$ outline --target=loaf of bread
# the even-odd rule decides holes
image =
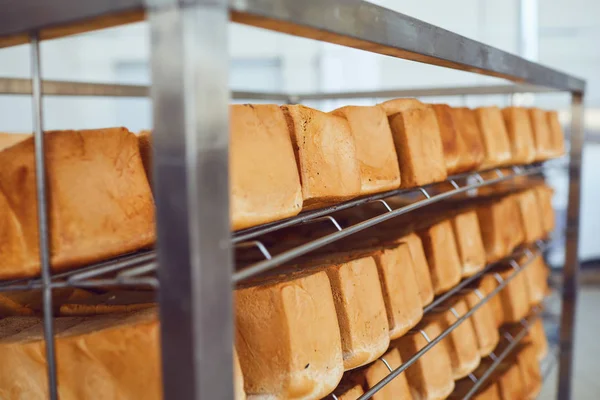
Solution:
[[[531,305],[535,305],[539,304],[543,301],[549,290],[548,285],[549,270],[544,261],[543,256],[537,254],[534,259],[525,268],[523,272],[525,275],[527,287],[528,297]],[[524,265],[525,260],[524,256],[522,261],[521,259],[520,265]]]
[[[565,154],[565,150],[564,133],[561,126],[558,115],[557,111],[547,111],[546,114],[547,119],[551,137],[551,141],[552,157],[559,157]]]
[[[423,245],[429,267],[434,291],[436,295],[443,293],[456,285],[460,280],[462,273],[462,265],[459,257],[451,222],[448,220],[437,223],[419,232]]]
[[[105,315],[89,318],[59,318],[55,320],[57,369],[58,393],[61,400],[74,400],[97,399],[100,392],[106,398],[131,398],[162,399],[159,341],[159,325],[155,310],[150,309],[134,313]],[[0,368],[0,398],[8,400],[47,398],[46,366],[43,336],[43,325],[41,319],[34,317],[11,317],[1,321],[10,328],[0,329],[0,352],[4,367]]]
[[[531,343],[534,347],[537,355],[538,361],[542,360],[547,356],[548,352],[548,344],[542,320],[541,318],[537,318],[533,323],[526,337],[525,338],[524,343]]]
[[[528,399],[536,399],[540,392],[542,385],[542,378],[535,348],[532,344],[520,344],[515,351],[525,390]]]
[[[401,187],[410,188],[444,180],[447,176],[440,133],[435,113],[431,108],[412,108],[398,113],[389,118],[389,121],[393,136],[401,174]]]
[[[350,370],[365,365],[373,361],[383,354],[389,346],[390,338],[388,320],[382,293],[382,289],[378,274],[378,268],[373,257],[364,257],[353,260],[334,264],[324,268],[330,281],[341,337],[343,356],[344,370]]]
[[[466,277],[470,276],[478,272],[484,268],[486,264],[486,253],[482,238],[477,215],[476,210],[469,210],[460,213],[452,217],[451,221],[455,239],[462,266],[461,271],[461,276]]]
[[[461,150],[460,165],[460,171],[463,172],[479,169],[485,158],[485,150],[482,136],[477,123],[477,119],[474,110],[464,107],[453,108],[452,112],[458,134],[461,138],[463,145]]]
[[[553,152],[551,140],[551,135],[547,117],[544,111],[538,108],[530,108],[528,111],[531,123],[536,153],[535,161],[542,161],[553,157]]]
[[[331,114],[326,113],[301,105],[288,105],[282,107],[291,136],[300,174],[304,204],[304,208],[308,209],[321,207],[343,201],[361,195],[361,175],[359,163],[356,156],[355,144],[349,124],[344,118]]]
[[[3,150],[5,148],[10,147],[17,143],[27,139],[31,137],[31,135],[26,134],[8,133],[0,132],[0,150]]]
[[[501,166],[511,163],[511,150],[506,127],[501,110],[495,106],[491,107],[481,107],[474,110],[481,135],[485,151],[485,157],[481,166],[483,169]]]
[[[463,167],[461,164],[461,157],[465,150],[465,146],[454,123],[454,119],[450,105],[444,104],[432,104],[431,106],[435,113],[439,127],[443,150],[446,169],[448,175],[453,175],[459,173]]]
[[[405,371],[393,379],[390,383],[386,385],[371,398],[377,400],[410,400],[411,396]],[[370,389],[391,373],[382,360],[378,360],[373,363],[362,370],[357,372],[357,378],[362,384],[365,389]],[[387,363],[393,371],[402,364],[402,359],[399,350],[392,347],[382,357]]]
[[[413,262],[408,244],[400,243],[396,247],[384,249],[374,255],[381,284],[384,302],[389,325],[389,334],[391,339],[396,339],[403,335],[420,321],[423,315],[422,303],[419,294],[419,290]]]
[[[481,357],[485,357],[490,354],[499,342],[498,324],[494,312],[493,306],[488,300],[472,314],[470,318],[472,323],[477,340],[477,347]],[[481,302],[485,297],[485,291],[481,279],[469,291],[462,295],[466,301],[468,309],[471,310]]]
[[[151,246],[155,240],[154,205],[149,185],[145,175],[135,135],[123,128],[76,131],[54,131],[45,133],[48,209],[51,263],[54,271],[61,271]],[[17,143],[0,150],[0,161],[3,167],[0,171],[0,236],[4,239],[0,250],[0,279],[37,276],[40,271],[34,153],[34,141],[31,135]]]
[[[419,358],[405,371],[413,399],[430,400],[447,398],[454,388],[454,383],[450,358],[446,346],[441,342],[435,345]],[[403,360],[408,360],[428,344],[428,340],[433,340],[443,332],[440,323],[434,320],[425,320],[415,331],[411,331],[391,344],[399,350]]]
[[[399,239],[399,242],[403,242],[408,245],[416,277],[419,294],[421,301],[423,307],[431,303],[434,297],[434,291],[429,267],[420,237],[414,232]]]
[[[150,291],[114,291],[102,294],[92,295],[88,297],[80,299],[71,299],[63,302],[60,306],[60,314],[64,316],[86,316],[122,312],[129,312],[156,307],[155,293]]]
[[[526,278],[524,271],[516,274],[500,292],[499,296],[503,312],[504,323],[517,323],[528,314],[530,307],[530,301],[528,295]],[[511,267],[505,267],[499,271],[500,276],[505,280],[517,272]]]
[[[508,196],[500,199],[496,199],[482,203],[477,208],[477,214],[482,237],[486,253],[487,263],[495,262],[511,254],[515,247],[523,242],[524,238],[523,228],[520,222],[519,208],[514,198]]]
[[[487,304],[489,304],[493,315],[496,321],[496,326],[499,327],[505,322],[504,313],[502,302],[500,298],[500,294],[498,292],[488,300]],[[484,296],[489,296],[499,286],[499,282],[496,278],[495,274],[484,274],[481,279],[478,287]]]
[[[230,110],[230,171],[231,223],[234,230],[241,229],[296,215],[302,208],[302,191],[293,148],[284,114],[277,105],[247,105],[231,105]]]
[[[506,359],[496,368],[496,372],[494,377],[497,381],[502,399],[526,399],[527,392],[519,366],[513,354]],[[489,360],[488,368],[491,364],[491,360]]]
[[[141,130],[137,136],[139,149],[145,171],[149,182],[152,187],[153,181],[153,159],[152,148],[153,148],[152,141],[152,132],[149,130]]]
[[[341,379],[344,369],[340,331],[330,284],[326,273],[322,271],[316,273],[298,274],[289,274],[285,280],[277,279],[267,280],[260,284],[240,288],[234,291],[236,326],[236,347],[244,379],[245,391],[250,396],[272,396],[272,398],[309,399],[320,399],[333,391]]]
[[[401,112],[407,111],[413,109],[424,109],[428,107],[428,106],[417,99],[413,98],[397,98],[378,104],[385,112],[388,117],[389,118],[394,116]]]
[[[234,357],[233,362],[234,396],[234,400],[246,400],[246,394],[244,390],[244,382],[238,355],[234,347],[233,353]]]
[[[355,400],[365,393],[364,392],[362,385],[354,378],[353,373],[345,374],[340,383],[333,393],[337,398],[339,400]]]
[[[453,379],[458,380],[466,376],[475,370],[481,361],[476,334],[471,319],[467,319],[462,322],[453,330],[442,341],[447,348],[451,363]],[[434,313],[427,316],[438,321],[443,331],[447,330],[463,316],[468,312],[467,304],[465,298],[454,297],[443,303]]]
[[[536,195],[538,206],[541,214],[543,227],[545,236],[550,235],[554,231],[555,225],[555,215],[554,210],[552,206],[553,189],[546,185],[539,185],[534,188]]]
[[[503,400],[500,395],[500,390],[497,383],[488,378],[488,381],[483,384],[471,398],[474,400]],[[452,400],[463,400],[474,385],[474,383],[470,378],[465,378],[455,382],[455,389],[448,398]]]
[[[517,107],[507,107],[502,110],[503,117],[506,125],[509,140],[511,148],[511,162],[514,164],[528,164],[532,162],[536,159],[536,150],[533,137],[533,133],[531,123],[529,117],[528,112],[525,108]]]
[[[523,228],[524,238],[524,243],[532,243],[537,240],[541,239],[545,236],[543,226],[542,217],[534,189],[529,189],[518,193],[513,196],[517,203],[519,210],[519,219]]]
[[[361,189],[360,194],[364,195],[396,189],[400,186],[400,171],[391,131],[385,111],[380,107],[346,106],[333,111],[332,114],[345,118],[348,122],[354,140],[358,162],[360,167]]]

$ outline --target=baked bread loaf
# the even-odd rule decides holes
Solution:
[[[504,323],[517,323],[528,314],[530,307],[530,303],[527,290],[527,284],[524,271],[519,272],[510,267],[505,267],[499,271],[500,276],[505,280],[516,273],[516,274],[500,292],[499,296],[503,312]]]
[[[539,209],[541,214],[543,227],[545,236],[549,235],[554,231],[555,225],[555,215],[554,210],[552,206],[552,197],[554,192],[552,188],[546,185],[539,185],[534,188],[536,195]]]
[[[537,355],[538,361],[542,360],[547,356],[548,352],[548,344],[542,320],[541,318],[537,318],[533,323],[526,337],[525,338],[524,343],[531,343],[534,347]]]
[[[361,187],[360,194],[364,195],[396,189],[400,186],[400,171],[391,131],[385,111],[381,107],[375,106],[370,107],[360,106],[346,106],[333,111],[332,114],[345,118],[348,122],[355,143],[356,153],[360,169]]]
[[[459,173],[463,167],[461,164],[461,157],[464,152],[464,144],[454,123],[454,119],[450,105],[444,104],[432,104],[431,107],[435,112],[440,132],[446,169],[448,175],[453,175]]]
[[[0,132],[0,150],[3,150],[5,148],[10,147],[19,142],[29,138],[31,137],[31,135],[25,134],[10,133],[6,133]]]
[[[524,243],[532,243],[539,239],[543,239],[544,235],[542,217],[534,189],[529,189],[518,193],[513,196],[517,203],[519,210],[519,219],[523,228],[524,238]]]
[[[460,172],[475,170],[480,168],[485,158],[485,149],[481,133],[478,126],[475,111],[465,107],[458,108],[453,108],[452,112],[456,128],[463,144],[461,149],[460,168]]]
[[[507,107],[502,110],[503,117],[506,125],[509,140],[511,148],[511,162],[514,164],[528,164],[532,162],[536,159],[536,149],[534,141],[532,128],[527,109],[520,107]]]
[[[496,377],[500,391],[501,397],[503,400],[512,399],[525,399],[527,392],[519,366],[513,354],[501,363],[497,368]]]
[[[423,307],[429,304],[433,301],[434,295],[433,285],[427,260],[420,237],[414,232],[399,239],[398,241],[406,243],[408,245],[416,277],[419,294],[421,301]]]
[[[564,133],[561,126],[558,115],[557,111],[547,111],[546,115],[550,132],[551,141],[552,157],[559,157],[565,154],[565,150]]]
[[[525,275],[527,287],[528,297],[531,305],[536,305],[541,303],[549,290],[548,285],[549,270],[544,261],[543,257],[538,253],[528,266],[527,264],[523,272]],[[523,265],[522,261],[519,265]]]
[[[499,327],[505,323],[504,311],[500,297],[500,293],[498,292],[488,300],[487,304],[489,304],[493,315],[496,321],[496,326]],[[479,285],[480,290],[484,296],[489,296],[499,285],[499,283],[495,275],[496,274],[484,274],[481,279]]]
[[[454,383],[451,364],[447,348],[441,341],[435,345],[412,364],[406,371],[406,375],[413,399],[429,400],[446,398],[454,390]],[[398,349],[403,360],[408,360],[429,343],[428,339],[433,340],[443,332],[439,322],[432,320],[425,320],[415,331],[411,331],[399,339],[393,342],[392,346]]]
[[[300,105],[288,105],[280,107],[284,113],[291,136],[299,170],[305,209],[318,208],[353,198],[361,194],[361,174],[354,141],[349,124],[344,118]]]
[[[419,232],[423,245],[430,271],[434,292],[437,295],[445,292],[456,285],[460,280],[462,273],[462,265],[458,253],[451,222],[448,220],[437,223]]]
[[[516,350],[516,354],[526,394],[528,399],[536,399],[540,392],[542,387],[542,378],[536,352],[534,346],[531,344],[521,344]]]
[[[152,132],[148,130],[142,130],[137,134],[138,142],[139,149],[145,171],[149,182],[152,187],[153,181],[153,165],[152,158],[153,160],[152,147]]]
[[[391,339],[396,339],[403,335],[420,321],[423,315],[422,303],[419,295],[417,279],[413,262],[408,244],[402,243],[393,248],[383,249],[374,255],[381,284],[383,297],[389,326],[389,335]]]
[[[503,400],[500,395],[500,391],[497,383],[489,380],[482,385],[482,387],[470,398],[474,400]],[[463,400],[468,392],[470,391],[474,384],[472,380],[468,378],[465,378],[455,382],[455,389],[448,398],[452,400]]]
[[[291,274],[284,279],[266,280],[262,283],[240,288],[234,291],[236,323],[236,348],[244,378],[245,391],[250,396],[270,396],[274,398],[307,399],[320,399],[333,391],[341,379],[344,370],[339,326],[330,284],[326,273],[322,271],[317,273]]]
[[[81,299],[70,299],[63,302],[60,306],[60,315],[67,316],[85,316],[124,312],[130,312],[149,308],[153,308],[157,306],[154,292],[148,291],[115,291],[102,294],[97,294]]]
[[[106,398],[141,398],[158,400],[162,398],[159,342],[159,325],[155,310],[151,309],[133,313],[98,316],[91,318],[59,318],[55,320],[57,369],[58,393],[61,400],[76,400],[97,399],[100,392]],[[13,326],[12,334],[5,334],[0,339],[0,347],[4,368],[0,368],[0,398],[8,400],[27,399],[47,399],[47,383],[42,321],[36,317],[12,317],[2,320],[4,324]],[[8,333],[9,328],[1,332]]]
[[[553,152],[551,140],[551,135],[547,117],[544,111],[538,108],[530,108],[528,111],[531,123],[536,153],[535,161],[542,161],[553,157]]]
[[[234,357],[233,364],[234,386],[234,400],[246,400],[246,395],[244,390],[244,386],[243,375],[241,369],[237,352],[234,347],[233,353]]]
[[[411,396],[409,387],[407,381],[406,373],[404,372],[393,379],[389,384],[385,386],[374,395],[371,399],[378,400],[410,400]],[[369,389],[374,386],[391,373],[390,370],[380,359],[358,372],[357,376],[363,383],[364,389]],[[381,358],[385,359],[390,368],[394,370],[402,364],[401,356],[399,350],[393,347]]]
[[[443,152],[443,148],[439,128],[434,111],[429,108],[412,108],[398,113],[389,118],[390,126],[392,131],[401,174],[401,187],[410,188],[444,180],[447,176]]]
[[[344,370],[350,370],[365,365],[375,360],[385,352],[389,346],[389,332],[387,315],[378,274],[378,268],[373,257],[363,257],[357,259],[324,267],[330,282],[340,331],[343,356]]]
[[[499,199],[495,199],[481,203],[477,208],[477,214],[482,237],[486,253],[487,263],[496,262],[512,253],[515,247],[523,242],[524,236],[523,230],[520,221],[519,209],[514,199],[509,196]]]
[[[254,105],[230,105],[230,177],[231,219],[232,229],[237,230],[293,216],[302,210],[302,191],[293,148],[284,114],[277,105]]]
[[[154,205],[149,185],[144,173],[136,137],[124,128],[75,131],[54,131],[45,133],[48,209],[51,263],[53,271],[61,271],[151,246],[155,240]],[[37,197],[35,181],[34,138],[30,136],[0,151],[0,161],[3,167],[0,171],[0,235],[3,239],[0,248],[0,279],[6,279],[37,276],[40,272],[37,211]]]
[[[392,117],[398,114],[398,113],[413,109],[424,109],[429,106],[414,98],[399,98],[395,99],[389,100],[377,105],[384,110],[388,118]]]
[[[362,385],[353,378],[352,373],[347,373],[349,374],[345,374],[340,383],[333,393],[337,398],[339,400],[355,400],[365,393],[364,392]]]
[[[507,132],[502,113],[498,107],[493,106],[491,107],[481,107],[474,110],[481,135],[485,151],[485,157],[481,166],[483,169],[501,166],[511,163],[511,150]]]
[[[447,348],[451,363],[453,380],[458,380],[473,372],[479,364],[481,359],[478,347],[477,339],[471,319],[467,319],[461,323],[445,337],[442,341]],[[426,317],[438,321],[443,331],[447,330],[463,316],[468,312],[466,300],[462,298],[455,297],[443,303],[433,314]]]
[[[499,335],[497,327],[498,326],[494,311],[493,305],[489,302],[493,300],[492,298],[480,307],[471,315],[470,319],[472,323],[477,341],[477,347],[481,357],[486,357],[492,352],[499,342]],[[485,298],[485,291],[481,279],[473,288],[463,295],[469,310],[473,309],[477,305]]]
[[[466,277],[470,276],[482,270],[486,264],[486,253],[481,234],[478,217],[475,210],[469,210],[460,213],[452,217],[451,221],[455,239],[462,266],[461,271],[461,276]]]

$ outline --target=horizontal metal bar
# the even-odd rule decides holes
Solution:
[[[411,17],[362,0],[248,0],[242,1],[230,0],[232,21],[259,27],[381,54],[430,64],[508,79],[515,82],[526,83],[576,92],[583,92],[586,83],[580,79],[538,64]]]
[[[317,100],[380,98],[446,96],[508,94],[525,93],[557,93],[559,90],[531,85],[483,85],[477,86],[441,87],[394,89],[367,91],[316,93],[284,93],[243,91],[231,90],[231,100],[262,100],[286,103],[294,102],[294,103]],[[145,85],[120,84],[85,82],[46,80],[41,82],[43,96],[123,97],[144,98],[149,97],[150,87]],[[0,77],[0,95],[32,95],[31,79]]]
[[[513,338],[513,340],[504,350],[492,363],[490,366],[467,393],[463,399],[464,400],[469,400],[485,382],[487,380],[500,364],[513,350],[520,342],[524,338],[531,328],[532,323],[539,317],[539,311],[529,317],[527,326],[524,326],[522,330]]]
[[[525,93],[557,93],[561,90],[532,85],[511,85],[492,85],[470,86],[446,87],[410,88],[378,90],[370,91],[336,92],[295,94],[295,98],[301,102],[312,100],[356,99],[375,98],[421,97],[425,97],[475,95],[495,95]]]
[[[521,269],[514,272],[483,299],[481,300],[461,317],[439,335],[420,350],[413,355],[410,359],[405,362],[363,394],[356,400],[364,400],[369,399],[386,385],[416,362],[421,357],[434,346],[447,336],[463,322],[498,293],[513,279],[527,267],[530,265],[532,260],[530,258],[521,268]]]
[[[268,260],[261,261],[252,265],[233,274],[233,282],[238,283],[253,276],[267,271],[286,262],[336,241],[398,216],[402,215],[414,210],[425,206],[477,188],[501,182],[517,176],[531,175],[542,171],[543,166],[535,166],[533,167],[525,167],[518,173],[488,180],[472,184],[440,194],[435,195],[423,200],[418,201],[390,212],[385,213],[335,232],[274,256]]]

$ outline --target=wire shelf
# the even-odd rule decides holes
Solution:
[[[516,270],[504,280],[498,274],[499,285],[491,292],[486,296],[482,297],[480,301],[454,323],[436,337],[432,339],[425,337],[428,344],[416,353],[408,360],[401,365],[363,394],[357,400],[365,400],[370,398],[417,361],[421,357],[449,334],[481,307],[485,304],[501,291],[505,286],[528,266],[532,262],[536,255],[542,254],[544,246],[543,244],[537,244],[538,249],[534,251],[517,251],[515,255],[508,258],[505,261],[511,260],[511,266]],[[508,353],[508,349],[513,349],[521,338],[525,336],[533,319],[538,318],[542,309],[536,308],[533,315],[521,321],[524,326],[524,333],[515,336],[513,340],[504,352],[498,357],[499,361],[491,365],[490,369],[495,368]],[[474,387],[466,398],[470,398],[487,378],[491,372],[487,372],[475,383]],[[518,260],[524,252],[527,256],[527,261],[519,266]],[[451,290],[453,294],[460,293],[458,286]],[[485,269],[488,273],[495,264]]]

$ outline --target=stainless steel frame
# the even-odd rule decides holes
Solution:
[[[226,28],[228,20],[405,59],[504,78],[518,84],[489,87],[395,90],[368,92],[304,94],[234,93],[236,99],[264,99],[282,102],[300,102],[309,100],[495,94],[558,91],[569,92],[573,95],[572,114],[567,243],[561,333],[559,399],[569,399],[571,392],[573,332],[578,282],[578,244],[584,81],[404,15],[361,0],[206,0],[117,0],[106,2],[91,0],[54,0],[41,4],[35,0],[9,0],[0,16],[0,47],[32,42],[32,81],[0,78],[0,94],[33,94],[36,160],[39,209],[40,254],[43,273],[41,279],[12,282],[0,285],[0,290],[40,288],[44,290],[44,323],[47,346],[51,398],[56,398],[56,391],[50,294],[53,287],[102,283],[144,283],[157,287],[156,278],[147,275],[157,269],[160,285],[160,295],[164,396],[169,399],[232,399],[231,376],[232,328],[231,283],[274,266],[283,261],[412,209],[390,211],[355,226],[340,230],[328,238],[281,257],[277,256],[232,275],[231,245],[252,231],[237,234],[231,241],[229,229],[228,202],[227,56]],[[41,82],[39,41],[141,20],[147,16],[151,27],[153,85],[151,89],[155,120],[155,167],[158,234],[157,263],[153,254],[138,254],[68,274],[50,276],[44,173],[41,95],[125,96],[144,97],[149,94],[147,86],[111,85],[51,81]],[[117,273],[116,277],[104,278],[104,273]],[[424,192],[426,203],[435,199]]]

